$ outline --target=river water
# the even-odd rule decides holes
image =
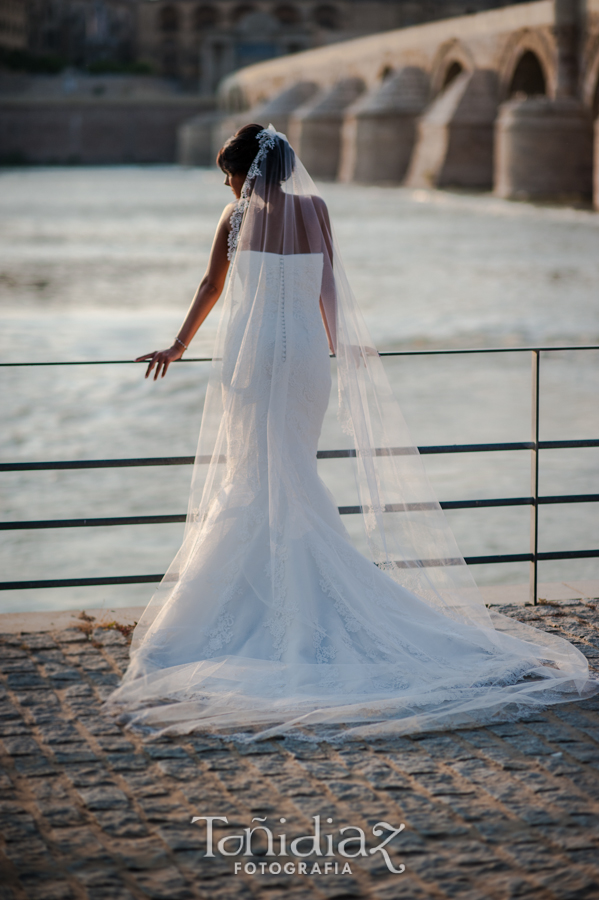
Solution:
[[[127,360],[171,343],[204,270],[216,222],[230,195],[216,171],[168,167],[4,169],[0,174],[0,291],[1,361]],[[599,343],[599,215],[586,211],[508,203],[489,196],[322,184],[352,284],[378,349],[501,347]],[[140,365],[1,368],[0,458],[6,461],[87,459],[194,454],[208,367],[202,362],[173,367],[160,384],[144,381]],[[530,353],[405,357],[386,360],[387,372],[418,445],[530,440]],[[1,473],[2,520],[19,520],[185,513],[190,471],[189,467]],[[163,572],[180,544],[182,525],[2,531],[1,581]],[[599,355],[598,351],[546,353],[541,362],[541,439],[599,438]],[[423,457],[440,500],[527,496],[531,492],[529,452]],[[529,507],[448,511],[463,555],[528,552]],[[152,595],[152,585],[0,593],[0,608],[6,611],[142,604]],[[599,493],[599,450],[546,450],[541,456],[541,495]],[[599,548],[599,524],[594,503],[540,508],[540,550]],[[599,578],[598,560],[542,563],[541,581]],[[526,563],[472,567],[479,584],[515,583],[528,579]],[[320,471],[342,505],[355,502],[348,465],[323,461]],[[218,305],[194,340],[192,356],[210,355],[218,314]],[[333,396],[320,447],[333,448],[338,440]]]

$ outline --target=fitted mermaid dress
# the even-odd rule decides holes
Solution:
[[[118,708],[127,724],[158,734],[208,730],[253,738],[297,730],[307,736],[332,732],[352,737],[469,725],[522,714],[551,702],[577,697],[589,674],[584,656],[568,642],[490,612],[481,604],[476,616],[449,615],[395,580],[353,546],[334,499],[317,472],[317,446],[331,391],[331,361],[319,303],[323,276],[323,253],[285,255],[247,250],[236,253],[237,293],[225,327],[222,348],[222,434],[219,485],[203,518],[189,526],[182,560],[161,604],[150,604],[136,628],[129,667],[121,685],[109,699],[109,709]],[[250,346],[254,366],[243,367]]]

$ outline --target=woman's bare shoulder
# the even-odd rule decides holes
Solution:
[[[320,211],[327,211],[327,207],[325,201],[318,195],[306,194],[304,195],[296,195],[294,198],[295,202],[301,206],[309,205]]]
[[[296,205],[296,209],[304,211],[308,210],[315,212],[320,222],[330,228],[330,219],[328,209],[324,200],[318,195],[304,195],[295,197]]]

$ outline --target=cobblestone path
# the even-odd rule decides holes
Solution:
[[[82,627],[62,631],[0,635],[1,680],[0,685],[1,788],[0,897],[4,900],[141,900],[325,898],[369,898],[373,900],[465,898],[469,900],[599,898],[599,696],[577,704],[564,704],[523,723],[350,745],[310,744],[288,738],[244,749],[199,735],[144,743],[98,713],[100,702],[117,684],[128,658],[127,638],[117,629],[82,621]],[[315,816],[321,816],[323,831],[337,834],[344,825],[363,829],[369,849],[387,837],[372,837],[377,821],[406,829],[388,844],[392,865],[405,864],[404,874],[391,873],[381,851],[347,860],[351,873],[342,874],[343,856],[335,855],[340,872],[324,874],[324,859],[311,857],[306,874],[260,873],[260,861],[285,863],[288,858],[264,856],[266,844],[252,846],[253,856],[206,858],[206,823],[190,824],[193,816],[227,816],[228,824],[215,822],[215,842],[252,825],[252,817],[262,817],[277,835],[285,828],[288,838],[313,831]],[[597,668],[599,661],[599,604],[578,602],[528,607],[504,607],[501,611],[570,638]],[[233,873],[236,860],[257,865],[256,874]],[[316,858],[323,874],[309,874]]]

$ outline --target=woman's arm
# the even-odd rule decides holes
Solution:
[[[337,301],[333,265],[333,247],[329,214],[325,203],[319,198],[314,198],[317,213],[322,232],[324,247],[324,258],[323,275],[320,302],[320,309],[331,353],[335,356],[337,348],[337,336],[336,332],[337,318]]]
[[[189,344],[219,298],[224,287],[229,266],[228,249],[229,222],[235,204],[229,204],[224,210],[216,230],[206,272],[194,296],[184,321],[172,346],[165,350],[152,352],[139,357],[135,361],[150,360],[145,376],[147,378],[155,367],[154,380],[165,375],[170,363],[181,358],[185,350],[185,345]]]
[[[314,198],[325,247],[323,276],[320,301],[320,309],[331,353],[336,357],[337,351],[337,298],[333,264],[334,256],[330,220],[326,204],[319,198]],[[367,356],[379,356],[378,351],[374,348],[367,346],[361,347],[352,345],[351,349],[357,368],[363,361],[365,368],[367,364]]]

